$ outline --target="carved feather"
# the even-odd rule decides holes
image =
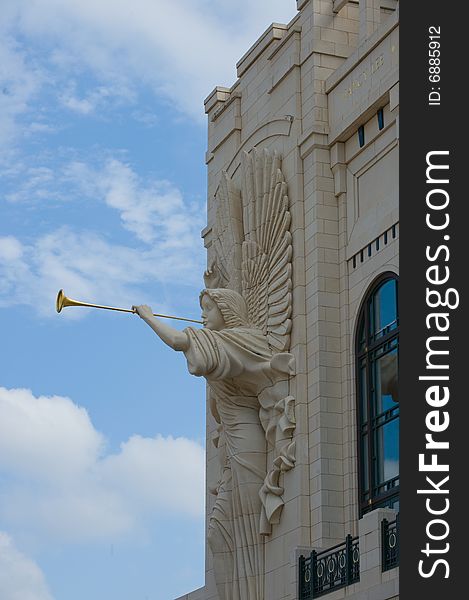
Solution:
[[[252,323],[267,335],[270,346],[274,352],[284,351],[289,347],[290,339],[292,302],[291,283],[292,238],[289,230],[291,221],[287,188],[281,168],[281,161],[279,155],[265,150],[261,152],[254,149],[249,154],[245,152],[243,158],[244,243],[242,249],[242,291],[248,306],[249,317]]]
[[[247,303],[249,321],[266,335],[273,352],[282,352],[289,348],[290,341],[292,296],[291,289],[292,236],[289,230],[291,220],[287,187],[281,168],[281,160],[279,155],[266,149],[259,151],[254,149],[249,153],[243,152],[242,163],[242,197],[227,174],[223,171],[216,195],[216,213],[212,236],[211,261],[215,266],[206,273],[206,287],[227,287],[242,293]]]
[[[213,236],[211,255],[211,264],[205,276],[206,287],[226,287],[241,292],[241,249],[244,238],[241,196],[227,173],[223,171],[218,189],[215,195],[216,201],[216,209],[215,222],[212,228]]]

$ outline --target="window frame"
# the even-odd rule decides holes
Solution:
[[[383,411],[377,415],[372,409],[375,398],[373,391],[373,366],[380,357],[372,356],[381,348],[394,344],[399,358],[399,277],[395,272],[387,271],[378,276],[368,288],[363,298],[357,317],[354,342],[355,354],[355,368],[356,418],[358,470],[358,502],[360,518],[366,513],[379,507],[384,507],[392,500],[399,500],[399,475],[380,484],[376,480],[376,466],[378,462],[378,445],[375,440],[376,433],[383,425],[400,419],[399,405],[387,411]],[[370,326],[370,308],[373,300],[380,288],[390,280],[394,280],[396,285],[396,327],[377,339],[371,341]],[[366,397],[366,422],[362,413],[362,375],[363,361],[365,365]],[[361,326],[364,320],[365,349],[360,348],[360,341]],[[362,445],[362,439],[367,435],[367,455],[366,466]],[[383,492],[374,492],[388,482],[393,482],[393,486]],[[368,498],[365,498],[364,479],[366,474],[368,478]],[[390,413],[381,424],[380,416]]]

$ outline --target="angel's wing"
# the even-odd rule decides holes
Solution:
[[[224,287],[241,292],[241,248],[244,238],[242,219],[242,206],[240,193],[235,187],[231,178],[223,171],[216,195],[216,218],[212,228],[213,234],[213,242],[212,261],[205,275],[206,288]]]
[[[292,255],[289,204],[286,184],[281,168],[281,161],[279,156],[266,150],[259,152],[254,149],[250,154],[245,152],[243,156],[243,192],[245,241],[242,246],[242,289],[248,308],[250,322],[266,334],[273,352],[282,352],[289,347],[290,340],[292,301],[291,263]]]
[[[273,354],[271,361],[272,373],[276,383],[260,392],[260,421],[265,431],[268,444],[267,473],[260,492],[263,508],[261,518],[261,533],[269,534],[273,524],[278,522],[284,504],[282,474],[295,465],[295,443],[292,436],[295,428],[294,399],[289,393],[289,377],[294,374],[293,356],[287,352],[290,344],[292,301],[292,240],[290,232],[290,217],[287,187],[281,168],[281,161],[278,155],[267,150],[260,151],[255,150],[243,154],[242,175],[242,197],[227,174],[223,172],[216,196],[216,215],[212,227],[212,243],[209,269],[205,275],[206,287],[226,287],[242,293],[246,301],[250,324],[265,334]]]

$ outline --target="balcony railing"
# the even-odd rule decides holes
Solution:
[[[399,513],[394,521],[389,521],[384,518],[381,524],[382,530],[382,571],[386,571],[398,566],[399,564]]]
[[[349,534],[344,542],[321,552],[312,551],[309,557],[300,556],[299,563],[299,600],[309,600],[359,581],[360,575],[360,554],[358,537],[353,538]]]

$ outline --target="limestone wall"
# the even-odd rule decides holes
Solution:
[[[238,80],[231,88],[216,88],[204,102],[208,118],[208,223],[203,233],[210,265],[215,196],[222,170],[226,170],[240,188],[241,153],[256,147],[274,149],[281,153],[291,206],[293,245],[293,313],[292,350],[297,362],[297,375],[292,379],[290,392],[296,399],[296,424],[297,462],[295,468],[284,475],[285,505],[281,520],[266,541],[266,600],[292,600],[297,597],[297,558],[304,550],[326,548],[344,540],[347,534],[358,535],[357,447],[354,368],[354,333],[357,315],[364,294],[377,275],[385,271],[398,272],[398,3],[393,0],[360,0],[360,4],[338,0],[298,0],[298,14],[288,25],[272,24],[237,64]],[[397,570],[381,574],[375,564],[372,578],[329,596],[367,598],[366,589],[376,588],[372,598],[391,598],[397,595]],[[216,425],[207,410],[207,487],[216,483],[219,467],[212,441]],[[183,597],[192,600],[216,600],[210,552],[206,552],[206,587]],[[379,553],[379,548],[361,548],[364,573],[373,553]],[[357,131],[363,125],[366,143],[360,148]],[[383,108],[384,126],[380,131],[376,112]],[[211,513],[214,497],[207,491],[207,515]]]

